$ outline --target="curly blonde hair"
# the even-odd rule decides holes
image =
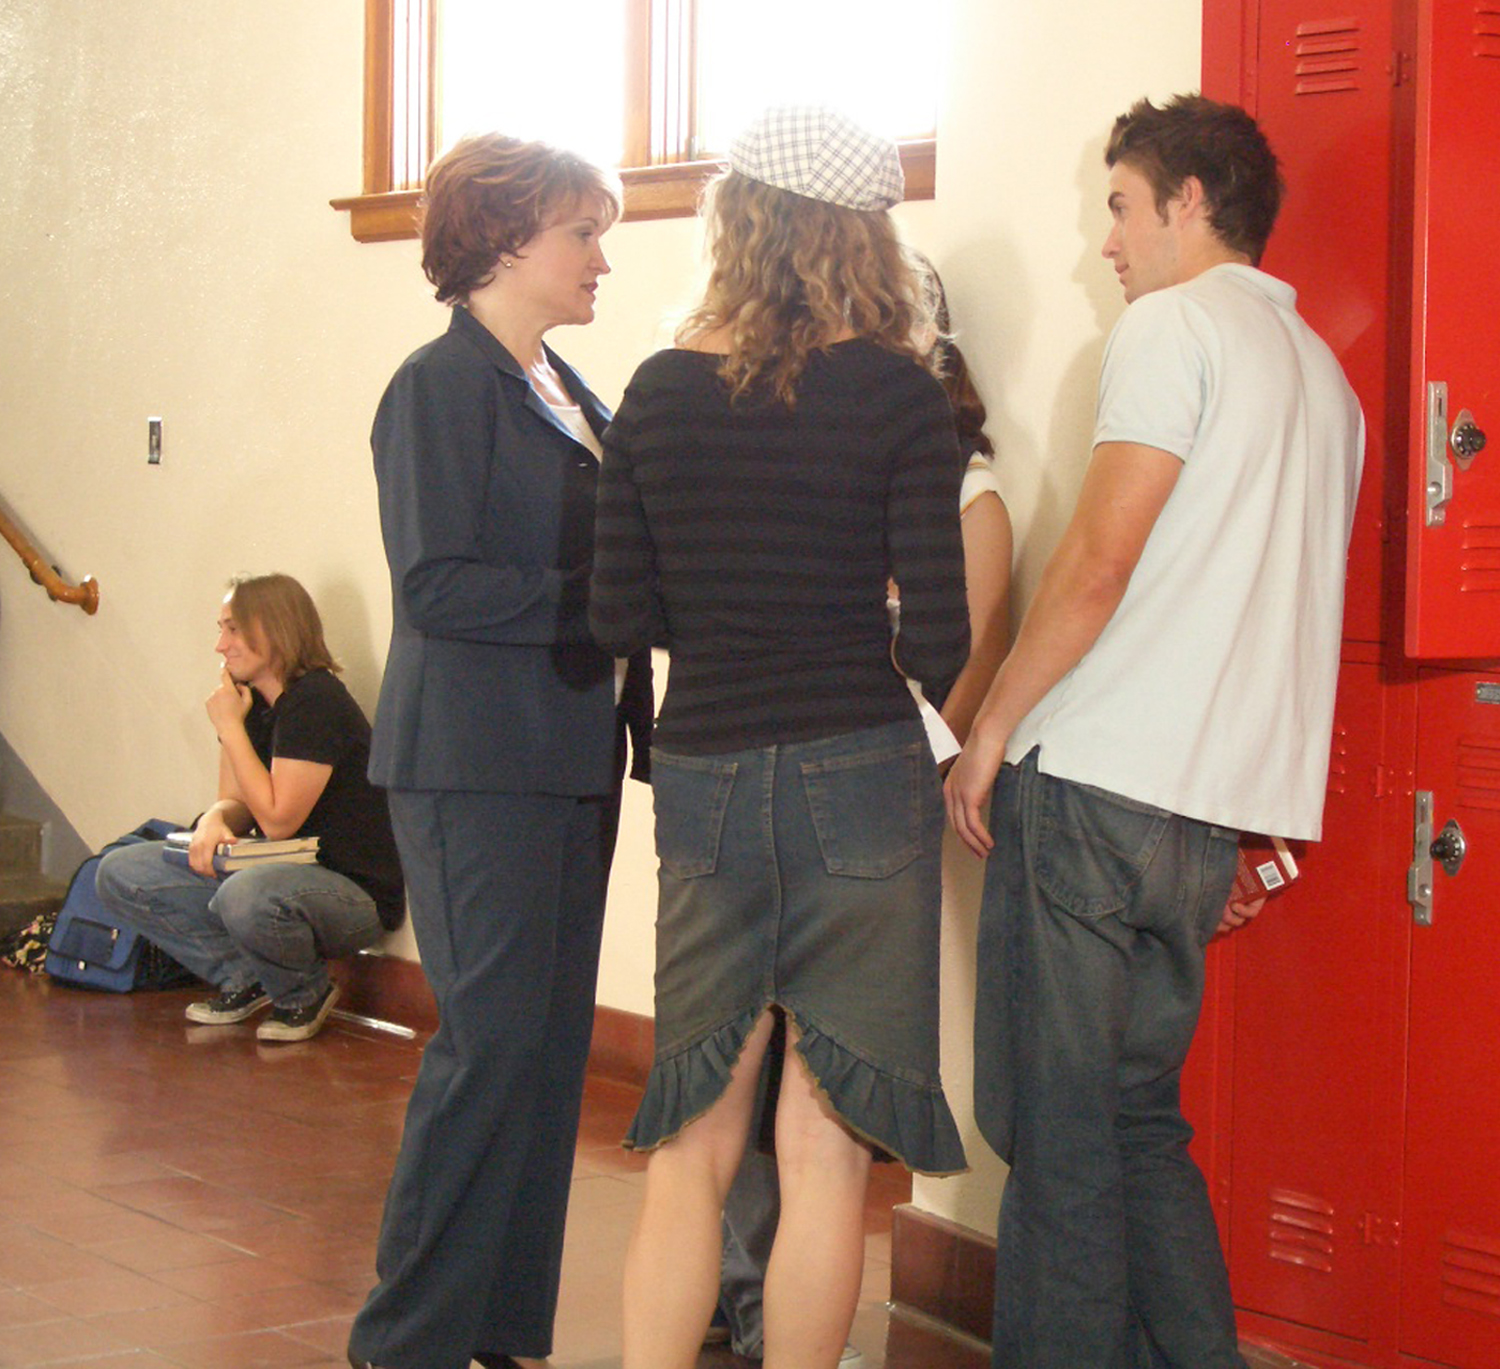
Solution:
[[[887,212],[853,210],[775,188],[730,170],[717,177],[705,191],[702,211],[710,237],[711,273],[703,299],[677,330],[677,343],[688,346],[705,334],[722,331],[729,347],[719,368],[735,399],[760,386],[788,407],[794,406],[797,384],[811,354],[848,335],[867,339],[933,369],[930,348],[936,302],[925,275],[902,244]]]

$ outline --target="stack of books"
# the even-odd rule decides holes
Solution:
[[[216,873],[223,875],[270,862],[298,864],[316,864],[319,838],[314,836],[278,840],[252,837],[243,837],[232,843],[220,843],[216,849],[213,862]],[[165,837],[163,857],[170,862],[185,866],[189,864],[189,849],[193,835],[192,831],[176,831]]]

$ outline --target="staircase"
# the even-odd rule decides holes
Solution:
[[[64,885],[41,874],[42,834],[41,823],[29,819],[0,814],[0,936],[27,925],[42,914],[60,907],[66,890]]]

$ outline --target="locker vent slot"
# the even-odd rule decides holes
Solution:
[[[1362,70],[1359,23],[1353,17],[1319,21],[1307,21],[1296,26],[1295,94],[1300,96],[1327,94],[1359,90]]]
[[[1441,1258],[1442,1299],[1444,1303],[1500,1319],[1500,1242],[1461,1232],[1448,1232],[1444,1241]]]
[[[1329,1203],[1315,1197],[1287,1190],[1276,1189],[1270,1192],[1269,1237],[1268,1255],[1271,1259],[1324,1273],[1332,1273],[1334,1269],[1334,1209]]]
[[[1460,590],[1465,593],[1500,593],[1500,524],[1466,521],[1463,526]]]
[[[1500,4],[1492,0],[1476,0],[1474,27],[1474,56],[1479,57],[1500,58]]]
[[[1500,737],[1492,738],[1471,735],[1462,737],[1458,740],[1456,805],[1461,808],[1500,811]]]

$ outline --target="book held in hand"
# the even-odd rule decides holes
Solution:
[[[220,843],[216,849],[213,864],[216,872],[222,875],[266,863],[316,864],[319,838],[314,836],[275,840],[245,836],[232,843]],[[185,866],[189,864],[189,849],[193,834],[190,830],[168,833],[163,846],[163,859]]]
[[[1244,833],[1241,839],[1236,876],[1228,902],[1248,902],[1277,895],[1283,892],[1297,879],[1299,872],[1297,860],[1288,843],[1283,838]]]

